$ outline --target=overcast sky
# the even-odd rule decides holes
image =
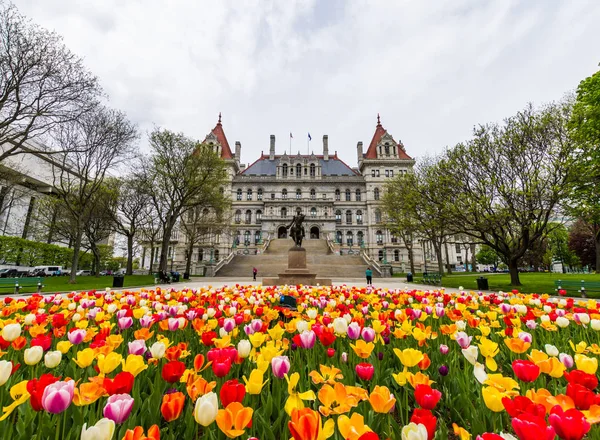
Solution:
[[[524,107],[528,101],[540,104],[561,98],[567,92],[575,89],[580,80],[596,71],[600,58],[600,2],[596,0],[498,0],[378,1],[306,0],[256,1],[234,0],[15,0],[22,13],[44,27],[56,30],[99,78],[113,106],[126,112],[146,134],[155,124],[202,140],[217,122],[218,112],[222,112],[224,129],[232,149],[236,140],[242,142],[242,162],[253,162],[262,151],[269,152],[269,134],[276,134],[278,154],[290,150],[289,133],[293,132],[292,152],[307,151],[307,133],[312,134],[311,151],[322,152],[322,134],[329,134],[329,148],[352,166],[356,165],[356,143],[362,140],[367,147],[373,134],[378,112],[385,128],[414,156],[435,153],[469,137],[474,124],[500,120]]]

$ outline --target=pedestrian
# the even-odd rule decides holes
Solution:
[[[254,266],[253,271],[253,280],[256,281],[257,272],[258,272],[256,268]]]
[[[365,274],[366,274],[367,285],[372,285],[372,271],[370,267],[368,267]]]

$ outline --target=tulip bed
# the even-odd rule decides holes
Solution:
[[[215,288],[73,293],[4,300],[0,305],[0,434],[2,438],[53,439],[223,439],[227,438],[288,439],[485,439],[600,439],[600,398],[597,375],[600,335],[600,303],[594,300],[574,300],[543,295],[462,293],[449,295],[443,291],[406,291],[345,286],[327,287],[262,287],[237,285]],[[280,307],[281,294],[296,297],[297,312]]]

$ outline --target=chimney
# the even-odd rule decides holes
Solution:
[[[359,166],[363,159],[363,145],[362,141],[359,141],[357,144],[357,149],[358,165],[359,163]]]
[[[269,160],[274,160],[275,158],[275,135],[270,135],[270,151]]]
[[[327,161],[328,161],[329,157],[328,148],[328,135],[323,135],[323,152],[324,160]]]
[[[235,144],[235,159],[238,163],[240,161],[241,153],[241,143],[240,141],[236,141]]]

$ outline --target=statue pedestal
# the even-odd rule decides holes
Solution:
[[[307,285],[316,286],[317,284],[322,285],[331,286],[332,283],[331,279],[322,279],[316,278],[316,273],[309,272],[306,262],[306,250],[303,248],[294,246],[288,250],[288,269],[283,273],[278,274],[278,278],[263,278],[263,285],[269,286],[286,285]]]

